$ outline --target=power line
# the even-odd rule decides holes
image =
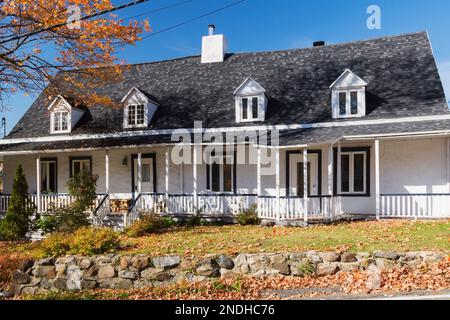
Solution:
[[[125,21],[129,20],[146,15],[153,13],[159,12],[168,9],[183,5],[190,2],[195,1],[193,0],[186,0],[184,1],[178,2],[173,4],[151,10],[132,16],[124,18],[122,19]]]
[[[103,15],[109,13],[110,13],[127,8],[143,3],[150,1],[151,0],[136,0],[131,2],[115,7],[98,12],[87,16],[81,17],[80,21],[82,21]],[[15,36],[6,40],[0,41],[0,45],[26,37],[28,37],[40,33],[47,31],[67,25],[67,21],[62,23],[56,24],[45,28],[41,28],[30,32]]]
[[[168,27],[163,29],[156,32],[154,32],[142,37],[142,39],[145,39],[159,34],[179,27],[208,16],[209,16],[224,10],[242,3],[246,1],[247,0],[239,0],[228,5],[211,11],[196,17],[189,19],[177,24]]]

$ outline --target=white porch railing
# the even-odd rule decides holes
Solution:
[[[60,208],[71,205],[75,200],[77,198],[68,194],[48,194],[40,196],[41,204],[40,213],[45,213],[49,212],[53,208]],[[0,197],[0,212],[6,212],[10,203],[11,195],[2,194]],[[103,194],[98,194],[96,199],[90,210],[95,210],[99,204],[102,200],[104,196]],[[37,195],[33,194],[28,196],[28,200],[36,207],[38,203],[38,199]]]
[[[424,219],[429,218],[441,218],[450,217],[450,194],[390,194],[381,196],[381,218],[420,218]]]
[[[259,214],[261,218],[269,219],[292,220],[304,219],[305,213],[305,200],[301,197],[280,197],[279,209],[276,197],[269,197],[260,197],[259,200],[260,213]],[[309,197],[307,200],[307,206],[308,218],[332,218],[332,197],[322,196],[319,197]]]

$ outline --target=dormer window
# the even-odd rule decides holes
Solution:
[[[52,134],[71,133],[72,130],[83,116],[85,111],[76,107],[73,107],[63,96],[59,96],[53,100],[48,109],[50,113],[50,133]]]
[[[367,83],[351,71],[347,69],[330,87],[332,91],[332,112],[333,118],[348,118],[365,116],[366,112],[366,99],[365,94]]]
[[[159,105],[147,95],[143,92],[135,87],[133,87],[122,100],[122,102],[124,105],[124,120],[123,122],[124,128],[144,128],[148,126],[155,112]]]
[[[236,111],[236,122],[247,122],[264,121],[268,102],[268,99],[266,94],[266,90],[254,80],[248,77],[234,92],[235,97]]]

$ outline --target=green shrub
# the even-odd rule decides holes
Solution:
[[[131,237],[139,237],[144,236],[150,234],[159,232],[164,229],[167,228],[168,220],[165,220],[158,215],[154,213],[142,213],[140,219],[134,222],[125,230],[125,234]]]
[[[245,209],[240,213],[236,216],[236,221],[241,225],[258,225],[260,221],[258,217],[257,208],[256,204],[253,204],[253,205],[246,209]]]
[[[315,272],[315,267],[313,263],[310,259],[307,259],[297,265],[298,276],[303,277],[309,276],[314,274]]]
[[[120,245],[119,235],[110,228],[94,228],[84,227],[79,229],[72,234],[62,233],[54,233],[50,235],[41,242],[40,247],[42,255],[46,257],[51,256],[60,256],[68,254],[93,255],[102,254],[115,251]]]
[[[189,227],[192,227],[204,225],[204,224],[208,222],[202,218],[201,215],[202,211],[201,209],[197,209],[195,213],[188,218],[185,224]]]
[[[54,207],[49,210],[51,214],[44,216],[37,221],[37,227],[42,230],[44,234],[53,232],[64,233],[70,233],[82,227],[87,227],[91,225],[87,211],[93,204],[97,196],[96,193],[96,182],[98,177],[87,171],[82,171],[82,172],[72,177],[69,181],[67,185],[71,196],[76,197],[76,200],[69,206],[58,208]]]
[[[166,217],[163,217],[161,218],[163,226],[163,228],[167,228],[166,229],[174,227],[179,224],[171,217],[170,216]]]
[[[29,202],[27,197],[28,189],[28,185],[21,164],[17,168],[13,184],[13,189],[8,209],[5,218],[0,223],[0,238],[3,238],[7,240],[19,240],[25,238],[32,224],[31,218],[35,210],[35,206]]]

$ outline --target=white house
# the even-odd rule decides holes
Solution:
[[[226,37],[214,34],[214,28],[210,26],[210,34],[202,39],[202,55],[166,61],[132,65],[124,71],[124,81],[107,84],[100,92],[122,104],[120,109],[98,106],[87,108],[74,107],[70,97],[58,96],[50,100],[42,93],[7,137],[0,141],[0,153],[4,162],[4,193],[0,200],[0,210],[6,210],[17,163],[23,165],[29,184],[30,197],[41,212],[46,212],[51,204],[64,205],[73,200],[67,195],[66,183],[70,176],[86,169],[98,175],[98,201],[93,211],[124,216],[127,223],[136,218],[136,211],[145,210],[184,215],[201,208],[203,215],[230,216],[255,203],[261,218],[283,221],[336,218],[344,214],[376,216],[380,218],[444,218],[450,215],[450,115],[428,36],[423,32],[336,45],[320,45],[309,48],[257,53],[226,53]],[[226,141],[193,139],[195,132],[207,135],[245,134],[266,131],[271,133],[269,145],[249,134],[249,139]],[[174,149],[180,144],[172,136],[183,132],[193,140],[186,143],[193,149],[183,164],[173,160]],[[213,144],[227,146],[232,153],[205,153]],[[268,175],[262,153],[272,156],[273,173]],[[246,150],[248,161],[238,161],[238,150]],[[194,129],[194,121],[201,121],[202,129]]]

